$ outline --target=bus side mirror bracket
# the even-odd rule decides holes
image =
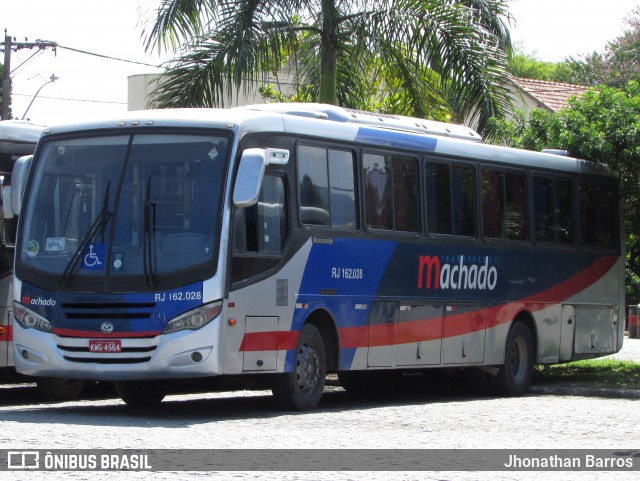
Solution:
[[[259,148],[251,148],[244,151],[241,158],[233,194],[233,201],[236,206],[240,208],[244,208],[254,205],[258,200],[266,167],[271,164],[284,165],[288,163],[289,157],[289,151],[285,149]]]
[[[10,201],[11,210],[15,216],[19,216],[26,183],[27,175],[34,155],[28,155],[20,158],[15,162],[12,173],[12,177],[11,202]]]

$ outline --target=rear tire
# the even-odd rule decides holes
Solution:
[[[163,384],[158,381],[116,381],[115,385],[117,393],[127,405],[135,407],[143,407],[159,405],[166,395],[167,391]]]
[[[525,394],[528,390],[532,376],[534,363],[533,340],[528,327],[522,321],[514,321],[508,334],[505,349],[504,365],[500,366],[496,376],[488,376],[489,383],[492,393],[502,396],[519,396]]]
[[[318,328],[312,324],[305,324],[300,332],[297,343],[294,361],[294,368],[292,372],[276,375],[273,380],[272,391],[279,406],[284,409],[289,410],[306,411],[315,408],[318,404],[323,394],[327,369],[326,353],[324,340]]]
[[[46,400],[53,401],[68,401],[78,399],[85,385],[84,380],[64,378],[42,377],[38,377],[36,381],[37,386],[40,396]]]

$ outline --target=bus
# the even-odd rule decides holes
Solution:
[[[161,403],[170,381],[201,378],[257,380],[268,383],[280,407],[303,411],[318,406],[328,374],[336,375],[346,390],[356,392],[376,386],[380,377],[392,371],[413,374],[440,367],[469,372],[497,395],[518,396],[528,391],[534,366],[604,356],[621,350],[624,334],[624,250],[617,174],[606,166],[569,157],[488,145],[468,127],[318,104],[270,104],[225,109],[184,109],[130,112],[117,119],[46,128],[32,159],[13,174],[26,178],[24,197],[12,197],[12,209],[19,217],[13,289],[14,355],[18,371],[27,375],[114,381],[119,397],[131,406]]]
[[[38,140],[45,126],[22,120],[2,120],[0,124],[0,283],[0,383],[29,382],[36,382],[40,394],[46,399],[57,400],[73,399],[79,395],[84,385],[83,381],[72,379],[65,379],[44,377],[32,378],[18,375],[14,367],[12,343],[12,275],[17,218],[11,212],[11,179],[14,166],[19,158],[33,154]]]

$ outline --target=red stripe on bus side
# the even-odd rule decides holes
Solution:
[[[469,311],[458,314],[447,313],[445,327],[441,317],[421,320],[408,321],[398,324],[393,323],[370,326],[347,327],[339,328],[340,348],[372,347],[426,341],[463,335],[511,322],[519,312],[526,308],[530,311],[535,312],[564,301],[592,285],[614,266],[618,258],[614,256],[603,256],[590,266],[571,278],[551,288],[521,300],[474,311]],[[246,333],[240,347],[240,351],[275,350],[277,345],[282,350],[295,348],[298,332],[273,332]]]
[[[89,338],[93,339],[104,338],[128,338],[151,337],[161,334],[161,331],[152,331],[130,332],[118,332],[106,333],[94,331],[73,330],[71,329],[54,328],[53,333],[60,336],[67,337]]]
[[[242,351],[257,351],[280,350],[290,350],[295,349],[297,342],[299,331],[283,331],[285,332],[272,331],[268,332],[254,332],[245,334],[239,350]]]
[[[13,340],[12,325],[2,325],[4,326],[0,326],[0,342],[10,342]]]

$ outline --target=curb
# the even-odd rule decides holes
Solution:
[[[640,390],[631,390],[607,388],[591,388],[581,387],[559,386],[547,386],[541,385],[539,386],[531,386],[527,392],[534,394],[561,395],[600,397],[626,399],[640,399]]]

